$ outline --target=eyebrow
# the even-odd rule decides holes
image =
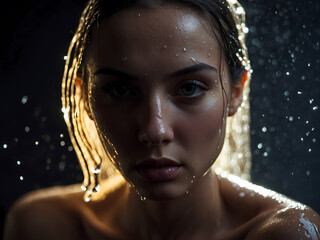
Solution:
[[[175,77],[177,77],[185,75],[196,72],[206,70],[214,71],[218,72],[218,70],[214,67],[210,65],[203,63],[198,63],[190,66],[177,71],[170,75],[170,76]]]
[[[198,63],[196,64],[195,64],[179,70],[169,75],[169,77],[177,77],[181,76],[200,71],[207,70],[214,71],[218,72],[218,70],[214,67],[210,65],[203,63]],[[132,75],[122,71],[106,67],[105,67],[98,70],[93,74],[95,75],[99,75],[101,74],[106,75],[110,75],[118,77],[122,79],[128,79],[137,81],[139,79],[138,78]]]

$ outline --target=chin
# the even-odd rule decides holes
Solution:
[[[186,189],[185,189],[181,186],[175,186],[174,184],[170,184],[170,183],[165,182],[163,183],[155,183],[148,185],[150,186],[139,187],[137,188],[137,192],[142,196],[149,200],[158,201],[170,201],[181,197],[185,195],[187,191]]]

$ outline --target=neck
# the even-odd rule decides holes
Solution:
[[[127,206],[125,211],[127,223],[139,239],[176,239],[183,234],[189,236],[210,231],[211,232],[218,228],[222,220],[224,208],[220,193],[218,180],[216,175],[211,171],[203,177],[185,194],[177,199],[166,201],[155,201],[149,200],[141,201],[139,196],[133,189],[129,189]]]

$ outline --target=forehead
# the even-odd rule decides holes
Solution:
[[[206,55],[211,55],[209,51],[215,51],[215,55],[220,48],[217,39],[217,31],[213,29],[207,18],[198,10],[179,5],[164,5],[164,6],[153,8],[140,8],[136,7],[120,11],[109,18],[102,20],[94,27],[89,45],[88,56],[89,63],[99,64],[102,60],[105,64],[108,59],[113,63],[118,62],[129,56],[133,56],[137,57],[140,55],[146,56],[152,54],[160,58],[163,56],[164,60],[172,55],[179,56],[184,53],[184,55],[190,55],[200,50],[206,51]]]

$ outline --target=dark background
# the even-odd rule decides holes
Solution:
[[[246,0],[241,2],[247,11],[247,25],[250,30],[247,40],[251,62],[254,71],[251,88],[252,153],[253,152],[252,178],[254,182],[278,191],[306,204],[320,212],[320,192],[318,186],[320,182],[320,150],[319,146],[320,96],[319,82],[320,72],[320,0],[289,1],[277,0]],[[82,181],[82,175],[69,139],[60,108],[60,86],[64,65],[64,57],[80,16],[85,1],[67,0],[37,0],[23,1],[1,4],[0,71],[1,90],[0,99],[0,159],[1,163],[0,176],[1,189],[0,208],[0,227],[2,227],[5,216],[13,201],[23,194],[31,190],[56,185],[64,185]]]

